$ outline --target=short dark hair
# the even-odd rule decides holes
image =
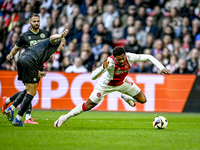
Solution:
[[[41,17],[37,14],[35,13],[33,13],[29,16],[29,20],[30,19],[33,17]]]
[[[119,55],[125,54],[125,49],[122,47],[115,47],[112,52],[113,56],[115,57]]]

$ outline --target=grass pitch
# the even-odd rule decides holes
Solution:
[[[175,150],[200,150],[200,113],[183,113],[179,114],[169,113],[147,113],[125,112],[102,112],[94,111],[86,112],[68,120],[64,125],[59,128],[54,128],[53,125],[54,121],[61,115],[67,113],[67,111],[52,111],[33,110],[32,115],[39,124],[38,125],[24,124],[25,127],[18,127],[12,126],[10,122],[7,119],[5,115],[0,114],[0,150],[64,150],[126,150],[156,150],[160,149]],[[152,125],[153,120],[157,115],[162,115],[168,119],[168,126],[164,131],[163,129],[159,130],[154,129]]]

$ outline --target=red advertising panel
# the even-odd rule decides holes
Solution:
[[[141,89],[147,98],[147,103],[143,104],[137,103],[136,107],[132,108],[125,102],[121,98],[121,93],[117,92],[114,92],[106,96],[93,110],[114,111],[125,111],[166,112],[182,112],[183,109],[193,84],[196,77],[195,75],[165,75],[165,76],[153,74],[129,74],[129,78],[135,82]],[[40,82],[37,89],[37,93],[32,102],[33,108],[38,109],[55,109],[70,110],[80,103],[86,101],[89,97],[92,91],[98,80],[91,80],[90,73],[82,74],[69,73],[59,72],[47,72],[47,75]],[[4,96],[11,96],[16,92],[24,90],[25,87],[22,82],[17,80],[17,72],[9,71],[0,71],[0,99]],[[0,107],[3,105],[0,103]]]

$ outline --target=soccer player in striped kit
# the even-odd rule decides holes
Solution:
[[[85,111],[91,110],[94,107],[107,95],[112,92],[117,91],[121,92],[122,93],[122,97],[130,106],[134,107],[136,102],[142,103],[142,104],[147,102],[147,100],[145,96],[141,90],[136,84],[132,82],[126,77],[131,67],[134,62],[145,61],[149,61],[153,63],[160,71],[161,74],[170,74],[170,70],[165,68],[159,61],[152,56],[150,55],[143,54],[125,53],[125,49],[121,47],[117,47],[113,49],[113,55],[109,57],[105,60],[101,66],[93,71],[91,76],[92,80],[96,79],[101,75],[100,79],[99,79],[97,84],[94,89],[87,102],[79,104],[67,114],[65,115],[60,116],[54,123],[54,127],[59,127],[64,123],[70,118],[75,116]]]

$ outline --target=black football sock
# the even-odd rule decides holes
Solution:
[[[14,95],[10,97],[10,101],[13,102],[21,92],[21,91],[14,94]]]
[[[12,105],[16,107],[21,103],[26,93],[26,90],[22,91],[17,93],[19,93],[17,97],[16,96],[15,100]]]
[[[29,106],[33,98],[33,96],[27,93],[24,97],[24,98],[21,105],[19,110],[18,115],[23,116],[23,115]]]

